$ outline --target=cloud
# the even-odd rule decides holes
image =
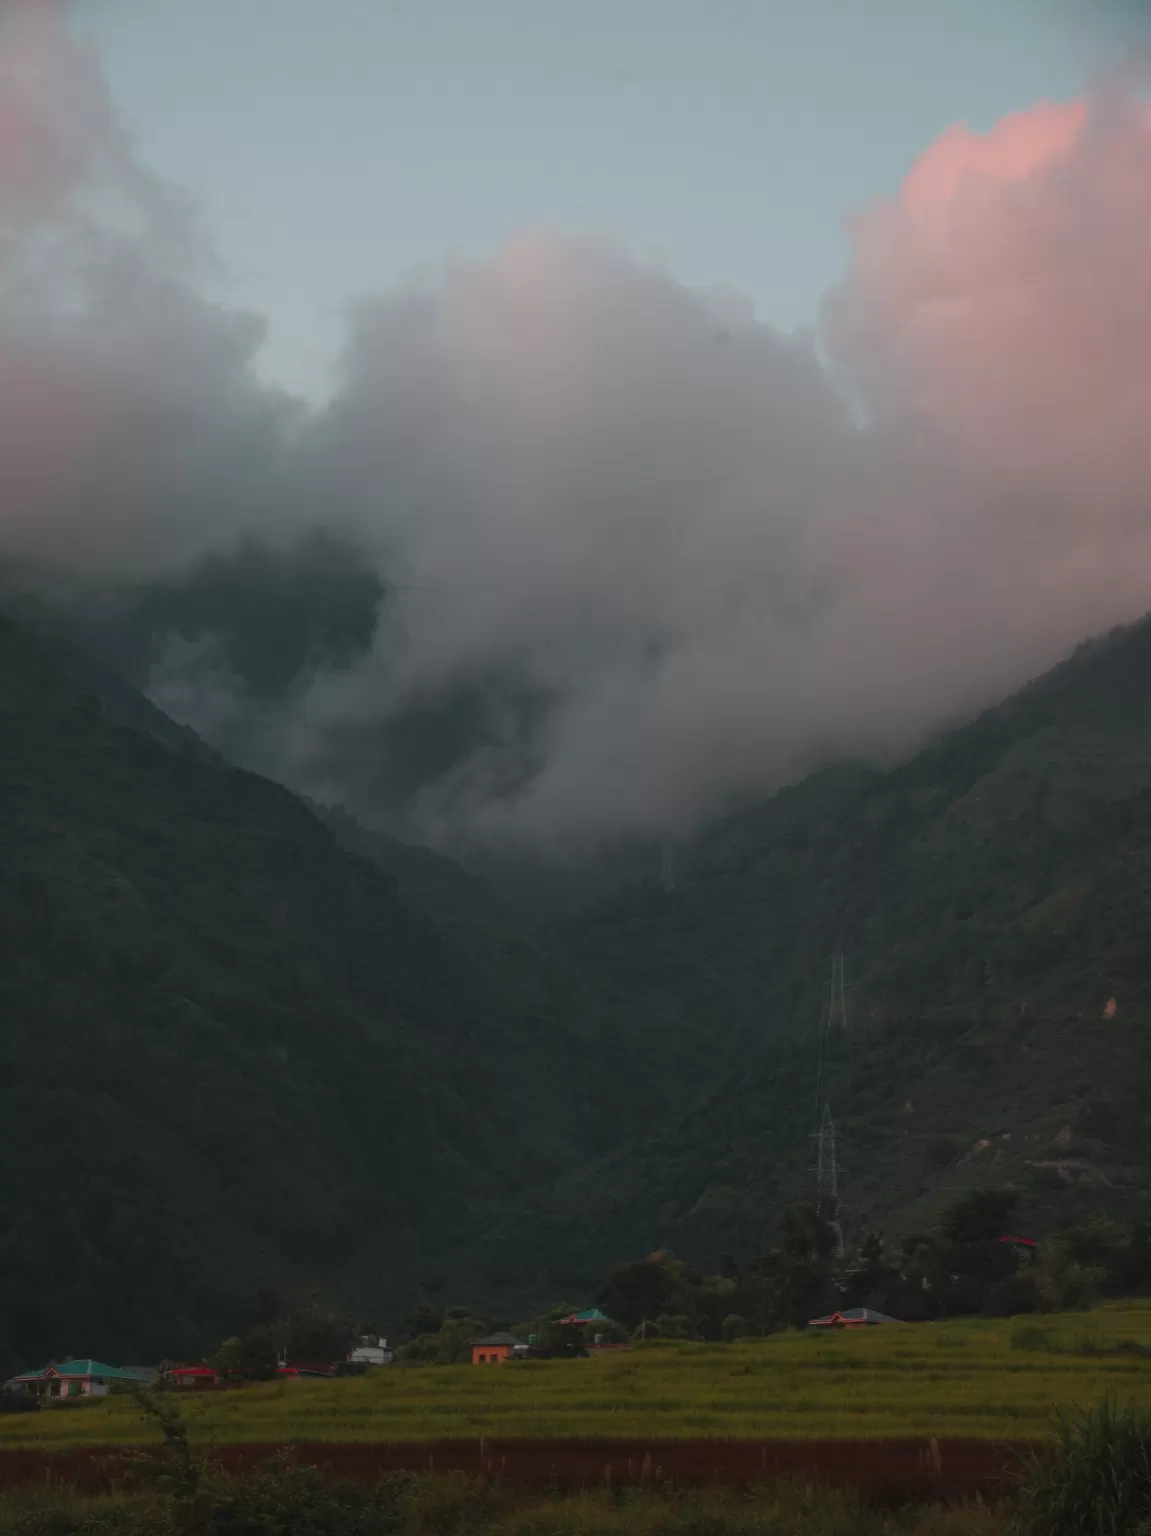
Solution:
[[[1011,483],[1074,489],[1109,502],[1143,494],[1149,465],[1145,426],[1151,391],[1146,365],[1151,319],[1147,304],[1151,225],[1146,196],[1151,160],[1151,117],[1123,98],[1043,107],[1005,119],[985,137],[957,128],[945,134],[915,165],[898,200],[874,209],[856,223],[853,276],[831,305],[831,333],[837,352],[854,365],[868,401],[884,411],[914,408],[930,416],[957,448]]]
[[[940,446],[942,463],[960,463],[981,489],[977,505],[959,513],[964,542],[1007,564],[1020,606],[1060,608],[1069,620],[1050,623],[1058,639],[1144,611],[1151,582],[1151,446],[1145,425],[1151,417],[1151,219],[1146,196],[1151,180],[1151,113],[1128,96],[1108,90],[1089,102],[1046,104],[1005,119],[985,136],[954,128],[920,157],[897,199],[869,210],[854,224],[854,261],[849,279],[828,303],[827,331],[833,348],[877,418],[906,435],[929,429]],[[1039,611],[1030,619],[1042,633]]]
[[[0,13],[0,534],[6,546],[34,556],[54,553],[65,540],[73,557],[90,570],[149,572],[183,560],[233,532],[231,514],[276,468],[275,449],[294,415],[287,403],[254,386],[248,366],[263,333],[255,317],[225,311],[200,296],[212,263],[183,199],[140,168],[117,120],[94,57],[67,29],[63,8],[43,0],[10,0]]]
[[[1151,340],[1151,133],[1145,112],[1113,84],[1082,103],[1037,105],[981,135],[957,126],[925,151],[896,194],[854,217],[850,270],[827,302],[821,347],[766,326],[737,292],[691,289],[610,239],[527,231],[487,261],[451,264],[426,282],[363,303],[352,316],[340,384],[328,408],[310,414],[253,381],[259,326],[206,300],[194,220],[134,163],[88,56],[39,8],[26,9],[5,42],[67,79],[63,119],[56,89],[28,97],[28,70],[0,74],[0,537],[11,553],[44,556],[59,543],[115,597],[97,630],[161,702],[247,763],[418,836],[570,848],[681,829],[842,754],[892,757],[1024,681],[1089,633],[1141,614],[1151,599],[1148,419]]]
[[[360,505],[379,489],[372,527],[386,534],[416,589],[388,610],[371,659],[340,687],[317,686],[316,710],[347,722],[383,698],[389,711],[438,689],[511,676],[549,701],[524,732],[499,735],[425,789],[425,812],[500,836],[653,832],[770,788],[834,754],[895,754],[1050,665],[1082,636],[1145,611],[1151,592],[1148,458],[1151,139],[1145,114],[1120,94],[1039,106],[981,135],[956,127],[923,153],[898,193],[854,220],[851,271],[827,304],[825,336],[835,383],[805,344],[777,335],[732,294],[692,292],[612,246],[547,234],[523,238],[488,264],[454,270],[432,294],[380,302],[360,316],[345,384],[328,424],[360,479]],[[508,761],[519,750],[529,767],[508,786]],[[866,425],[854,425],[843,390],[862,408]]]

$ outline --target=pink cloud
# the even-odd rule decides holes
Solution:
[[[1151,118],[1127,100],[1106,98],[1063,105],[1044,104],[1006,118],[984,135],[957,126],[944,134],[915,163],[898,196],[865,212],[852,226],[853,260],[847,283],[828,301],[828,329],[835,351],[855,377],[874,412],[926,414],[971,462],[1003,478],[1004,490],[1057,488],[1089,496],[1100,515],[1122,516],[1147,485],[1151,455]]]

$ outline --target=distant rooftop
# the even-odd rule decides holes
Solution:
[[[847,1323],[874,1324],[899,1322],[899,1320],[870,1308],[858,1307],[834,1312],[823,1317],[810,1320],[808,1326],[830,1326],[837,1320]]]
[[[154,1373],[142,1368],[121,1368],[108,1365],[90,1358],[53,1363],[36,1371],[24,1373],[10,1379],[16,1382],[27,1382],[54,1376],[75,1378],[80,1377],[95,1377],[130,1381],[138,1383],[148,1380]]]

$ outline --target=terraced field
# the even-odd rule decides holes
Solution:
[[[418,1442],[493,1439],[864,1439],[924,1436],[1019,1440],[1044,1436],[1058,1407],[1091,1401],[1105,1394],[1151,1407],[1151,1301],[1107,1306],[1089,1314],[1038,1319],[887,1325],[863,1333],[777,1336],[727,1345],[663,1343],[583,1361],[526,1361],[490,1367],[411,1367],[383,1370],[368,1378],[267,1384],[209,1394],[188,1403],[196,1437],[218,1444]],[[128,1445],[153,1439],[133,1400],[123,1398],[0,1419],[0,1448]]]

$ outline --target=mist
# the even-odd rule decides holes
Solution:
[[[450,848],[477,842],[572,854],[625,838],[676,835],[841,756],[889,762],[1053,664],[1080,640],[1151,607],[1151,125],[1141,105],[1113,75],[1079,102],[1035,104],[981,135],[956,126],[927,147],[893,195],[850,215],[851,260],[812,337],[776,332],[737,291],[692,289],[610,236],[528,229],[485,261],[448,263],[422,281],[355,306],[332,400],[310,408],[257,380],[261,321],[213,301],[213,262],[188,203],[137,163],[91,55],[56,7],[24,0],[0,20],[0,543],[10,589],[39,587],[80,615],[86,633],[163,707],[240,761],[375,822]]]

